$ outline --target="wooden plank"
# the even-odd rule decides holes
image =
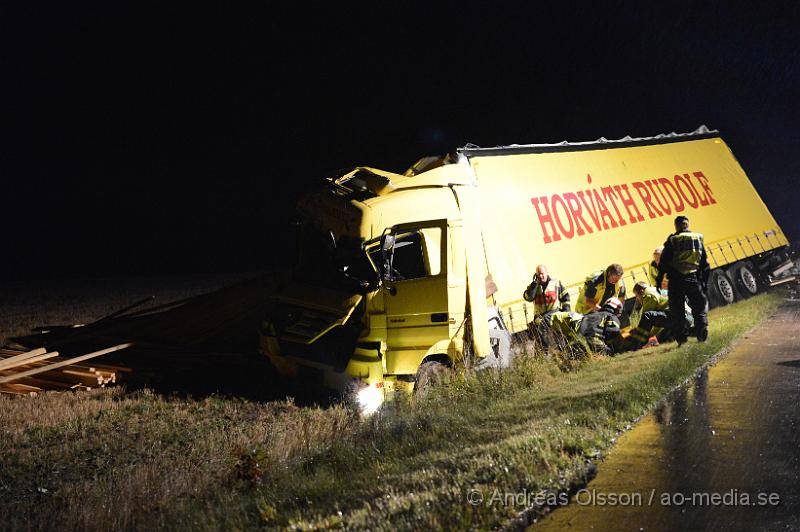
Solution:
[[[63,361],[24,371],[12,375],[0,377],[0,384],[14,381],[25,377],[34,375],[62,367],[103,355],[109,353],[125,349],[135,344],[133,343],[123,343],[115,346],[76,357],[70,358]]]
[[[7,369],[20,365],[19,362],[28,359],[41,355],[45,354],[47,352],[45,348],[39,348],[14,356],[10,357],[0,361],[0,370]]]
[[[62,390],[69,389],[76,384],[82,384],[77,381],[65,382],[67,381],[58,381],[40,377],[25,377],[19,384],[23,384],[37,387],[43,390]]]
[[[78,384],[83,384],[89,386],[97,386],[99,381],[98,377],[94,375],[90,376],[83,376],[66,373],[65,370],[55,370],[46,372],[36,377],[27,377],[19,382],[27,383],[29,379],[42,378],[47,380],[70,384],[71,385]]]
[[[65,360],[65,358],[59,354],[58,356],[52,357],[47,357],[43,360],[24,361],[23,365],[25,369],[28,369],[36,367],[40,367],[51,364],[59,362]],[[11,369],[7,368],[5,369],[0,369],[0,374],[4,375],[9,374],[9,372],[13,373],[21,370],[22,369],[15,368]]]
[[[16,356],[22,354],[28,351],[24,349],[18,349],[0,348],[0,356],[4,358],[7,357]]]
[[[134,370],[131,368],[123,366],[96,364],[88,367],[90,371],[101,371],[119,373],[121,372],[130,373]],[[88,366],[80,365],[76,367],[80,367],[83,368]]]
[[[793,281],[797,279],[797,276],[791,276],[786,278],[785,278],[774,281],[770,284],[771,287],[778,286]]]
[[[19,394],[29,395],[30,394],[34,394],[42,391],[40,388],[33,386],[22,384],[14,383],[12,384],[6,384],[0,385],[0,392],[4,393]]]
[[[73,382],[78,382],[85,385],[97,386],[104,383],[104,380],[100,376],[93,373],[63,369],[62,372],[65,376],[71,378]]]
[[[72,375],[84,377],[88,377],[96,380],[99,376],[94,372],[86,371],[70,369],[69,368],[61,370],[61,373],[69,375]]]
[[[46,360],[52,358],[59,356],[59,352],[55,351],[24,359],[19,360],[15,363],[5,366],[0,366],[0,372],[4,372],[11,369],[21,366],[32,364]]]

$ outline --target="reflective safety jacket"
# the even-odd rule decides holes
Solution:
[[[554,310],[565,312],[570,312],[570,297],[568,293],[564,288],[562,283],[557,279],[550,277],[545,285],[539,283],[538,279],[535,275],[532,282],[523,293],[523,298],[527,301],[534,303],[534,315],[538,316]]]
[[[651,261],[648,267],[648,283],[652,286],[660,289],[661,287],[657,285],[657,280],[659,273],[659,266],[654,262],[656,261]]]
[[[702,234],[688,231],[672,234],[667,240],[661,260],[663,261],[666,254],[667,262],[671,269],[683,275],[688,275],[698,272],[706,261],[706,254]]]
[[[545,324],[553,330],[566,334],[571,334],[578,333],[582,321],[584,316],[582,314],[574,312],[563,312],[559,311],[551,314],[545,319]]]
[[[637,327],[641,319],[642,315],[646,312],[654,310],[667,312],[668,308],[668,297],[661,294],[655,287],[652,286],[645,289],[642,299],[641,304],[637,301],[630,316],[630,327],[633,329]]]
[[[625,299],[625,287],[622,278],[614,286],[607,283],[605,270],[600,270],[589,275],[586,279],[584,285],[581,287],[576,305],[576,311],[582,313],[588,313],[593,311],[595,305],[603,305],[606,301],[612,297],[616,297],[620,299]],[[590,303],[585,302],[589,299]]]
[[[583,335],[579,333],[580,327],[584,317],[582,314],[573,312],[562,312],[558,311],[545,315],[544,320],[545,325],[550,328],[554,336],[555,344],[563,348],[576,348],[582,352],[587,353],[591,350]]]

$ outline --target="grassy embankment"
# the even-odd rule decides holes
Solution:
[[[342,525],[355,528],[491,527],[509,522],[520,509],[499,504],[471,506],[465,501],[468,490],[479,489],[484,493],[563,488],[583,472],[586,462],[610,447],[619,431],[649,409],[667,392],[781,303],[778,295],[765,295],[711,312],[711,335],[705,345],[692,341],[678,349],[672,344],[612,358],[598,357],[565,374],[552,362],[538,358],[519,358],[515,369],[502,373],[465,374],[418,401],[399,400],[365,422],[343,405],[325,409],[296,407],[290,402],[262,404],[220,397],[190,400],[116,390],[80,393],[50,393],[37,397],[0,397],[0,527],[17,530],[51,528],[79,529],[160,528],[180,529],[309,528]]]

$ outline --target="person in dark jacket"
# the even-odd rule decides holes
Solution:
[[[677,216],[674,222],[676,232],[670,235],[665,242],[659,265],[659,273],[655,286],[660,286],[665,274],[669,277],[669,289],[668,294],[672,323],[672,330],[679,345],[686,342],[688,332],[685,326],[686,314],[682,310],[687,299],[694,319],[695,336],[702,342],[706,340],[708,335],[707,300],[705,293],[710,273],[702,234],[690,231],[688,218],[684,216]]]
[[[621,335],[620,316],[624,307],[622,301],[613,296],[605,302],[599,311],[592,312],[584,316],[580,324],[579,333],[583,336],[593,352],[608,355],[614,355],[622,350],[623,340]]]

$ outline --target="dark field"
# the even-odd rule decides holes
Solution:
[[[154,306],[209,292],[248,277],[248,274],[218,274],[220,275],[164,276],[152,278],[108,278],[29,281],[0,285],[0,343],[5,343],[9,337],[28,334],[33,327],[47,325],[86,323],[99,319],[146,297],[155,296],[154,301],[148,305]]]

